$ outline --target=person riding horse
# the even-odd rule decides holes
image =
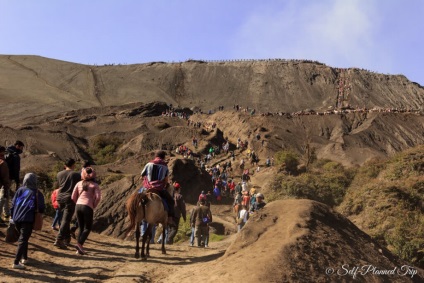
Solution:
[[[158,194],[161,198],[166,200],[168,208],[168,219],[169,223],[173,223],[174,214],[174,201],[173,197],[166,189],[168,185],[168,178],[169,172],[167,164],[164,160],[167,152],[160,150],[155,153],[155,158],[151,161],[147,163],[141,173],[141,176],[144,177],[143,186],[148,192],[152,192]]]

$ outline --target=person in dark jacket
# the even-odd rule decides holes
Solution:
[[[4,153],[5,155],[6,148],[2,146],[0,146],[0,215],[2,212],[5,216],[9,215],[9,202],[10,186],[9,171],[7,162],[5,160]],[[4,223],[4,222],[2,218],[0,218],[0,223]]]
[[[16,190],[19,186],[20,182],[19,175],[20,177],[20,157],[19,155],[23,153],[24,144],[22,141],[18,140],[14,143],[14,145],[7,147],[6,152],[7,150],[6,155],[10,155],[6,158],[9,168],[9,172],[10,180],[15,182],[16,184]]]
[[[185,223],[186,221],[186,207],[184,199],[182,195],[180,194],[181,190],[181,186],[176,182],[175,181],[173,185],[174,187],[174,202],[175,200],[174,209],[174,221],[175,225],[170,225],[168,239],[168,244],[173,244],[173,241],[178,231],[179,224],[181,216],[183,219]]]
[[[8,191],[5,195],[6,207],[5,205],[3,213],[6,219],[9,218],[9,214],[8,205],[10,197],[12,188],[16,191],[19,187],[20,181],[20,155],[23,151],[24,145],[22,141],[17,140],[14,145],[7,147],[5,154],[5,160],[7,164],[9,171],[10,186]],[[12,182],[16,185],[12,187]]]
[[[57,175],[59,190],[57,197],[57,201],[61,210],[63,211],[62,221],[59,230],[54,246],[62,249],[66,249],[69,244],[71,240],[71,233],[70,229],[71,221],[75,211],[75,202],[72,201],[71,197],[73,190],[75,186],[81,179],[81,174],[75,171],[74,172],[76,161],[71,158],[65,161],[65,170],[60,171]]]
[[[202,199],[201,201],[200,199],[200,206],[196,207],[192,213],[191,224],[192,227],[195,227],[195,236],[197,243],[198,247],[201,247],[201,242],[203,237],[204,244],[206,249],[208,247],[209,233],[209,223],[212,222],[212,214],[208,206],[206,206],[206,201]]]
[[[12,268],[17,269],[24,269],[28,259],[28,242],[32,232],[35,219],[35,214],[37,205],[39,213],[44,213],[45,207],[45,202],[43,194],[41,192],[37,192],[37,176],[33,173],[27,173],[24,178],[23,182],[23,186],[18,189],[12,201],[11,214],[11,218],[20,232],[20,236],[18,240],[18,245],[17,250]],[[38,199],[36,200],[37,195]]]

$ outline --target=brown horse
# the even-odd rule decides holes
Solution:
[[[141,256],[142,260],[147,260],[146,256],[149,256],[149,247],[152,229],[155,225],[160,223],[163,227],[162,238],[165,239],[165,232],[167,227],[168,217],[167,211],[165,210],[164,205],[160,196],[154,193],[148,192],[141,193],[135,193],[127,200],[126,205],[127,210],[130,221],[130,224],[126,231],[129,232],[136,228],[136,249],[135,258],[140,258],[139,251],[140,225],[142,220],[145,220],[148,224],[147,230],[144,234],[142,238]],[[164,247],[165,241],[163,239],[162,243],[162,254],[166,254],[165,245]],[[146,241],[147,241],[146,254],[144,253]]]

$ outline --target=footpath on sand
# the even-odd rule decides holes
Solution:
[[[51,222],[45,221],[43,230],[33,232],[29,242],[29,260],[24,271],[11,268],[15,254],[17,243],[12,244],[4,242],[4,236],[6,232],[6,227],[0,227],[0,282],[67,282],[71,281],[80,282],[159,282],[165,277],[169,280],[170,275],[184,268],[192,269],[193,273],[198,272],[197,264],[215,260],[224,254],[226,249],[231,243],[232,236],[218,242],[211,242],[209,249],[193,247],[189,247],[188,241],[166,246],[167,254],[162,256],[159,245],[151,244],[151,257],[144,261],[134,258],[135,240],[122,240],[92,232],[85,244],[87,255],[83,256],[76,254],[72,245],[68,250],[62,250],[52,246],[57,232],[50,229]],[[73,239],[71,244],[76,243]]]

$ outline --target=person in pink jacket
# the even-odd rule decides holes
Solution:
[[[96,176],[94,169],[90,167],[87,167],[83,169],[81,174],[82,180],[75,185],[71,198],[76,204],[76,215],[80,230],[77,239],[77,244],[75,247],[77,251],[76,253],[82,255],[86,254],[83,248],[84,243],[88,237],[92,229],[94,209],[96,208],[99,203],[101,199],[101,192],[98,184],[94,181]]]

